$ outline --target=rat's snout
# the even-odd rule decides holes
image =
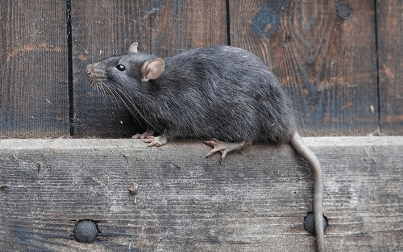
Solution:
[[[91,77],[91,76],[93,72],[93,64],[91,64],[87,66],[86,69],[86,73],[87,77]]]

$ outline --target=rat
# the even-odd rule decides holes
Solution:
[[[286,94],[277,79],[260,58],[250,52],[240,48],[229,46],[213,46],[189,50],[164,59],[152,54],[144,54],[137,51],[138,43],[133,43],[126,55],[109,57],[100,62],[88,65],[86,71],[89,81],[103,92],[114,96],[123,101],[135,118],[141,118],[147,122],[147,129],[143,134],[135,134],[132,138],[145,139],[149,147],[159,147],[176,138],[186,138],[207,139],[205,143],[213,147],[207,156],[221,152],[221,163],[229,152],[240,150],[253,143],[262,142],[277,144],[290,144],[299,156],[308,161],[314,180],[314,205],[316,238],[318,251],[324,251],[324,235],[322,202],[323,194],[323,177],[319,162],[315,155],[303,142],[296,129],[293,112]]]

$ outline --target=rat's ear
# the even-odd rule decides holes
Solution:
[[[142,75],[143,73],[143,81],[147,81],[151,79],[153,80],[158,78],[163,72],[165,68],[165,62],[161,58],[157,58],[150,62],[146,61],[141,69]]]
[[[137,48],[138,46],[138,42],[134,42],[133,45],[132,43],[128,50],[129,55],[131,53],[136,53],[138,52]]]

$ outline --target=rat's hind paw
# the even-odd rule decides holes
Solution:
[[[210,140],[205,142],[205,144],[212,146],[214,148],[205,156],[208,157],[212,155],[217,152],[221,152],[220,164],[221,163],[222,163],[228,153],[233,151],[240,150],[246,146],[250,144],[250,142],[243,141],[240,143],[235,143],[223,142],[216,139],[212,139]]]
[[[166,144],[167,143],[167,139],[166,138],[161,136],[155,137],[150,136],[150,137],[143,142],[148,143],[150,143],[146,146],[149,147],[159,147]]]

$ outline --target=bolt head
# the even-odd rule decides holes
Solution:
[[[92,221],[88,220],[80,220],[76,225],[73,232],[74,232],[74,237],[78,242],[87,243],[91,243],[96,240],[98,233],[97,225]]]

